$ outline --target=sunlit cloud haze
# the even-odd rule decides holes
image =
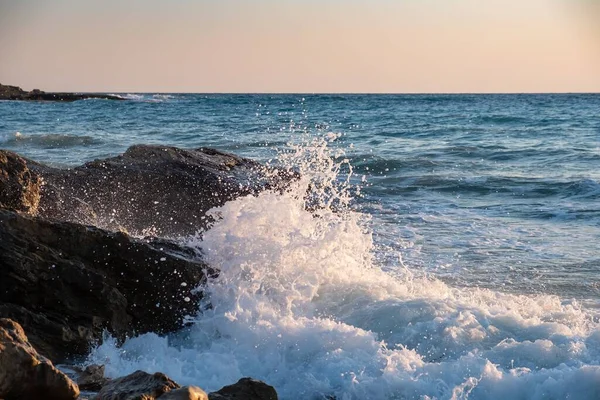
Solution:
[[[20,0],[0,0],[0,82],[48,90],[91,91],[232,92],[600,92],[600,1],[590,0],[282,0],[178,0],[168,1],[146,0]]]

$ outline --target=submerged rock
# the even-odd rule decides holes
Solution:
[[[278,396],[274,388],[264,382],[247,377],[241,379],[236,383],[222,388],[216,392],[209,393],[209,400],[236,400],[240,399],[249,400],[277,400]]]
[[[174,389],[181,388],[178,384],[165,375],[159,372],[153,374],[149,374],[143,371],[137,371],[124,377],[115,379],[106,384],[100,391],[95,399],[98,400],[153,400]]]
[[[256,162],[211,149],[202,148],[191,150],[162,146],[138,145],[129,148],[123,155],[103,160],[98,160],[70,169],[56,169],[30,162],[30,168],[43,178],[44,182],[39,203],[39,214],[45,217],[92,225],[112,230],[124,230],[136,235],[173,236],[185,236],[190,235],[207,226],[206,211],[240,196],[256,193],[267,188],[279,188],[295,177],[287,172],[265,167]]]
[[[8,400],[15,399],[38,399],[67,400],[76,399],[79,395],[79,387],[64,374],[54,367],[50,361],[37,353],[28,340],[21,326],[15,322],[9,319],[0,318],[0,398]]]
[[[112,95],[96,93],[75,93],[45,92],[38,89],[35,89],[29,92],[22,89],[20,87],[0,84],[0,100],[40,101],[53,101],[70,102],[78,100],[91,99],[125,100],[121,97]]]
[[[120,338],[146,332],[166,333],[181,328],[185,316],[196,314],[203,292],[194,290],[205,282],[207,275],[215,272],[200,260],[191,258],[193,251],[163,240],[146,241],[132,238],[125,234],[67,222],[61,222],[27,216],[0,209],[0,317],[8,317],[20,322],[27,331],[31,341],[40,352],[56,361],[69,356],[86,354],[93,343],[100,342],[105,329]]]

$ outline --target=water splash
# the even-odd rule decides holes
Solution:
[[[208,262],[222,272],[205,287],[207,306],[195,317],[193,326],[167,338],[149,334],[128,340],[121,348],[110,338],[91,353],[90,362],[106,363],[108,375],[117,376],[139,369],[163,372],[182,384],[197,384],[210,391],[248,375],[275,385],[281,398],[396,399],[582,398],[597,398],[600,379],[600,330],[591,315],[574,302],[563,302],[556,296],[518,296],[487,290],[453,288],[433,278],[413,276],[407,268],[394,274],[384,271],[375,258],[368,217],[352,209],[351,169],[341,153],[330,148],[334,135],[294,144],[278,158],[281,164],[301,170],[302,177],[285,192],[267,192],[238,199],[209,212],[215,221],[211,228],[188,242],[202,250]]]

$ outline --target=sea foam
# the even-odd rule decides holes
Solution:
[[[588,399],[600,397],[600,329],[591,314],[575,302],[566,302],[555,296],[524,296],[474,288],[454,288],[434,278],[413,275],[409,265],[390,270],[376,258],[369,217],[351,207],[350,169],[342,154],[333,154],[326,144],[336,136],[310,141],[280,156],[284,164],[298,166],[303,177],[285,192],[267,192],[234,200],[208,212],[216,221],[210,229],[187,241],[200,249],[209,263],[222,272],[205,286],[206,303],[192,319],[192,326],[166,338],[149,333],[126,341],[121,347],[110,337],[92,352],[87,362],[106,364],[107,375],[115,377],[141,369],[151,372],[162,371],[181,384],[196,384],[211,392],[248,375],[274,385],[282,399],[413,399]]]

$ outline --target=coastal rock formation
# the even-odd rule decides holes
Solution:
[[[164,240],[138,240],[119,232],[109,232],[93,227],[26,216],[0,209],[0,316],[12,318],[20,322],[27,331],[31,341],[43,354],[54,360],[60,360],[69,355],[86,354],[91,343],[100,342],[104,328],[120,338],[146,332],[166,333],[183,327],[183,317],[197,313],[202,292],[193,290],[200,286],[213,271],[194,256],[194,252]]]
[[[0,150],[0,208],[31,214],[36,214],[40,196],[41,178],[36,174],[29,170],[26,160],[14,153],[6,151]]]
[[[69,400],[76,399],[79,395],[79,387],[64,374],[54,367],[50,361],[37,353],[28,340],[21,326],[12,320],[0,318],[0,398],[8,400],[13,399],[36,399]]]
[[[118,96],[94,93],[71,93],[45,92],[38,89],[35,89],[29,92],[22,89],[20,87],[0,84],[0,100],[10,100],[33,101],[55,101],[70,102],[78,100],[91,99],[125,100]]]
[[[250,378],[242,378],[237,383],[221,388],[219,391],[210,393],[208,398],[211,400],[234,400],[238,399],[257,400],[277,400],[278,396],[274,388],[271,386],[261,381]]]
[[[57,362],[88,354],[91,345],[102,341],[104,332],[108,331],[119,340],[146,332],[163,334],[183,328],[187,315],[193,315],[199,311],[203,285],[216,271],[202,261],[202,254],[164,237],[189,235],[208,225],[206,211],[239,196],[256,193],[267,188],[282,189],[296,175],[264,167],[255,162],[211,149],[184,150],[172,147],[154,146],[133,146],[123,155],[105,160],[99,160],[71,169],[58,169],[39,164],[7,151],[0,151],[0,319],[0,332],[0,398],[31,398],[70,399],[78,396],[79,388],[35,350]],[[85,370],[78,378],[85,390],[100,390],[99,399],[154,399],[180,386],[163,375],[138,372],[128,377],[107,381],[100,365]],[[215,400],[239,398],[261,400],[278,398],[273,388],[261,382],[244,379],[209,396]],[[170,393],[168,399],[207,399],[207,394],[197,387],[187,387]],[[140,235],[133,238],[125,231]],[[150,232],[155,236],[140,238]]]
[[[164,146],[139,145],[130,147],[122,156],[90,162],[82,166],[70,169],[54,169],[30,162],[30,168],[44,179],[38,212],[41,216],[97,226],[113,230],[123,230],[136,235],[173,236],[185,236],[193,234],[207,225],[206,211],[237,197],[254,193],[269,188],[282,186],[294,177],[289,173],[273,169],[268,169],[256,162],[211,149],[188,150]]]
[[[149,374],[142,371],[137,371],[124,377],[112,380],[103,387],[95,399],[104,400],[154,400],[160,397],[164,394],[181,387],[164,374],[160,373]]]
[[[123,155],[105,160],[99,160],[71,169],[51,168],[23,158],[14,153],[0,150],[0,306],[0,317],[12,318],[24,327],[32,344],[43,354],[55,361],[71,356],[87,354],[91,344],[101,342],[104,329],[119,339],[147,332],[166,333],[182,328],[186,316],[197,313],[202,295],[200,288],[208,277],[217,273],[203,262],[197,252],[171,240],[153,238],[137,239],[124,232],[142,235],[180,236],[192,234],[207,224],[206,211],[236,197],[283,185],[293,179],[293,175],[266,168],[255,162],[211,149],[184,150],[172,147],[154,146],[133,146]]]

